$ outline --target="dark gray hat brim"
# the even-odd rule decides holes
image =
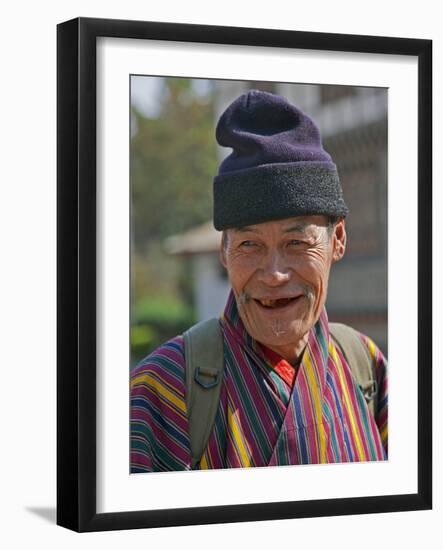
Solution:
[[[250,169],[222,174],[214,178],[214,226],[218,230],[249,225],[304,215],[321,215],[343,217],[347,215],[348,210],[342,196],[342,192],[336,167],[331,162],[300,162],[296,163],[267,164]]]

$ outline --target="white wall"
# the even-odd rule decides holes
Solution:
[[[0,224],[1,246],[0,292],[2,381],[0,399],[2,445],[0,455],[1,542],[6,549],[41,547],[49,549],[96,548],[100,544],[110,550],[124,547],[233,549],[247,544],[249,548],[296,547],[319,548],[322,543],[333,549],[409,548],[414,545],[435,549],[441,544],[442,494],[441,474],[435,470],[435,510],[426,512],[268,522],[219,526],[193,527],[78,535],[54,526],[55,486],[55,267],[55,111],[56,23],[78,16],[85,16],[292,29],[297,30],[434,38],[435,152],[442,151],[443,35],[437,1],[391,3],[381,0],[359,3],[348,0],[319,0],[313,3],[276,0],[271,4],[225,0],[221,3],[171,0],[162,2],[69,0],[58,3],[41,0],[4,4],[2,12],[2,79],[0,98],[2,139]],[[434,296],[435,310],[434,333],[437,340],[434,346],[435,396],[440,396],[443,388],[439,368],[442,364],[441,335],[441,291],[436,288]],[[441,404],[435,402],[435,464],[442,464]],[[442,279],[442,222],[436,221],[435,250],[436,254],[434,282]],[[439,155],[435,154],[434,181],[440,184],[435,190],[435,213],[443,208],[442,193],[443,170]]]
[[[229,291],[230,287],[227,277],[221,278],[221,268],[217,254],[200,254],[193,257],[194,300],[196,302],[197,316],[198,321],[220,316],[224,309]]]

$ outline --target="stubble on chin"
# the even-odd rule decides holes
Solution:
[[[236,300],[239,307],[240,307],[250,302],[252,298],[251,297],[246,291],[242,290],[238,296],[236,296]]]

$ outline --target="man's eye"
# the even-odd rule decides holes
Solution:
[[[294,239],[289,241],[289,245],[294,246],[298,246],[304,243],[303,242],[303,241],[298,240]]]
[[[255,246],[255,242],[250,240],[244,240],[246,241],[242,241],[240,244],[241,247],[251,247]]]

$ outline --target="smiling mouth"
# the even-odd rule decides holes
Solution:
[[[255,299],[256,302],[263,307],[269,309],[275,309],[282,308],[296,301],[300,296],[285,298],[277,299]]]

